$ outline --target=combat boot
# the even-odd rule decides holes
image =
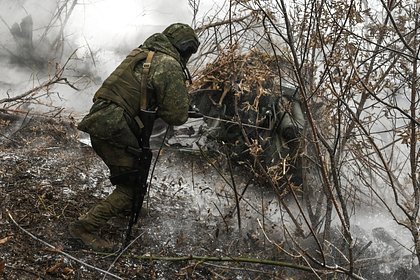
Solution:
[[[86,229],[86,228],[81,221],[76,221],[69,225],[69,232],[72,238],[75,241],[95,251],[112,252],[117,250],[116,245],[113,243],[102,238],[90,231]]]

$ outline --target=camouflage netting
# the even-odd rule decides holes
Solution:
[[[278,57],[254,50],[240,55],[236,50],[220,54],[215,61],[209,64],[199,73],[192,86],[192,103],[206,116],[205,120],[210,128],[210,136],[224,142],[229,146],[233,156],[241,160],[248,158],[253,170],[258,170],[255,166],[255,160],[259,161],[269,173],[272,180],[276,182],[282,179],[291,179],[286,174],[294,173],[292,181],[300,185],[300,175],[296,175],[298,162],[300,140],[304,122],[296,87],[290,85],[286,86],[283,76],[287,74],[289,64]]]
[[[195,89],[209,88],[223,91],[226,87],[230,87],[233,80],[237,84],[243,95],[257,94],[258,98],[262,95],[267,95],[279,93],[280,85],[278,70],[276,64],[281,62],[276,60],[276,57],[255,50],[242,54],[238,54],[237,51],[231,51],[220,54],[214,62],[207,64],[206,68],[199,73],[192,86]]]

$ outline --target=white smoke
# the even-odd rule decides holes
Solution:
[[[153,33],[162,31],[168,25],[174,22],[191,22],[191,13],[188,6],[187,1],[146,1],[126,0],[120,1],[104,0],[84,5],[78,5],[74,11],[72,17],[73,19],[69,29],[77,39],[79,45],[85,45],[87,40],[93,49],[119,50],[123,51],[134,47],[140,44],[145,38]]]
[[[192,13],[187,1],[151,0],[140,1],[134,0],[123,0],[119,1],[109,0],[79,0],[73,9],[63,32],[63,52],[61,58],[61,63],[65,62],[75,50],[76,52],[68,66],[70,70],[67,74],[70,82],[76,82],[75,86],[83,90],[78,91],[66,86],[61,86],[54,89],[60,93],[60,98],[52,101],[58,106],[64,106],[69,111],[86,112],[90,106],[93,94],[100,85],[102,80],[116,67],[129,51],[142,43],[146,38],[154,33],[163,31],[165,27],[172,23],[177,22],[191,23]],[[1,20],[0,25],[1,46],[0,51],[0,65],[2,72],[0,79],[0,97],[16,95],[34,87],[37,82],[47,78],[48,74],[24,65],[12,64],[10,59],[18,55],[16,42],[10,31],[10,27],[15,23],[19,24],[24,17],[31,15],[33,23],[33,36],[34,50],[42,57],[54,59],[46,46],[60,30],[59,21],[51,26],[51,20],[57,11],[57,4],[62,5],[65,1],[48,0],[42,1],[27,0],[13,1],[0,1]],[[48,27],[49,37],[44,35]],[[87,79],[79,79],[82,74]]]

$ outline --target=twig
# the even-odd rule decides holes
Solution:
[[[67,60],[61,68],[57,68],[52,78],[42,83],[38,86],[31,89],[21,94],[14,97],[11,97],[0,99],[0,104],[10,102],[22,100],[27,97],[33,94],[35,95],[37,92],[45,88],[47,89],[52,85],[62,83],[60,84],[65,84],[76,90],[80,90],[71,83],[69,82],[67,78],[63,77],[62,76],[65,70],[65,68],[75,53],[76,53],[77,49],[72,52],[72,53],[68,58]]]
[[[0,137],[6,138],[8,140],[16,144],[20,145],[21,143],[9,137],[4,134],[0,133]]]
[[[215,165],[213,161],[211,161],[209,157],[205,154],[201,146],[199,144],[197,145],[199,149],[201,154],[204,158],[216,171],[222,178],[229,187],[233,189],[233,187],[230,182],[224,175],[220,169]],[[248,186],[248,184],[246,185],[239,198],[239,201],[243,200],[246,204],[250,206],[256,213],[263,214],[243,196]]]
[[[118,260],[127,250],[130,247],[144,234],[142,233],[139,235],[125,247],[124,248],[123,247],[121,251],[111,264],[108,269],[107,272],[111,272],[110,271],[115,264]],[[107,274],[106,273],[102,279],[105,280],[107,276]]]
[[[288,252],[279,244],[278,244],[270,239],[267,234],[260,220],[261,219],[257,219],[257,221],[260,227],[265,238],[268,242],[272,244],[276,247],[281,251],[293,258],[297,258],[300,256],[292,255],[294,254]]]
[[[214,205],[222,218],[224,223],[225,223],[226,229],[228,232],[229,230],[229,226],[224,216],[220,210],[216,203],[213,202]]]
[[[96,62],[91,48],[88,41],[87,40],[85,36],[83,36],[83,38],[86,44],[89,51],[92,62],[95,68],[96,68]]]
[[[203,115],[203,119],[204,118],[212,120],[215,120],[230,124],[239,125],[237,121],[231,121],[226,119],[213,117],[207,115]],[[271,131],[271,129],[269,128],[255,125],[243,123],[241,123],[241,126],[250,128],[254,128],[260,130]]]
[[[48,87],[53,84],[57,82],[57,79],[52,79],[54,80],[49,80],[34,88],[22,94],[18,95],[17,96],[8,98],[0,99],[0,103],[3,103],[16,101],[24,98],[31,94],[36,92],[42,89],[43,88]]]
[[[207,262],[203,262],[202,264],[208,266],[225,270],[247,272],[253,272],[261,274],[269,275],[273,275],[273,272],[265,271],[261,269],[255,269],[243,267],[238,267],[230,266],[215,264]],[[230,279],[228,278],[221,278],[221,276],[218,278],[215,279]],[[214,273],[216,272],[212,271],[210,272]],[[256,278],[259,279],[261,278]]]
[[[60,250],[54,246],[35,236],[33,234],[26,230],[17,223],[13,217],[8,209],[6,209],[6,211],[11,221],[22,231],[28,235],[32,238],[40,242],[53,250],[53,251],[63,255],[85,266],[104,274],[114,277],[114,278],[123,280],[123,278],[104,270],[93,266],[82,261],[74,257],[67,253]]]
[[[313,273],[318,272],[322,272],[331,271],[347,275],[355,279],[360,280],[364,280],[366,279],[358,275],[354,274],[349,275],[349,272],[343,268],[338,266],[333,267],[331,266],[323,266],[323,269],[318,269],[312,268],[308,266],[296,264],[288,262],[278,261],[263,259],[240,257],[222,257],[200,256],[192,256],[194,255],[173,257],[162,256],[145,255],[141,256],[135,256],[134,258],[138,260],[147,261],[170,261],[174,262],[191,261],[195,260],[202,262],[225,262],[248,263],[275,266],[284,267]]]
[[[226,155],[228,163],[230,174],[232,182],[232,186],[234,191],[236,207],[237,211],[237,215],[239,231],[241,228],[241,224],[240,205],[240,200],[238,194],[236,183],[234,178],[232,165],[230,156],[228,151],[226,151]]]
[[[208,25],[203,25],[195,29],[195,32],[199,33],[203,31],[211,28],[229,24],[230,25],[237,22],[241,22],[250,17],[255,16],[255,15],[251,13],[242,17],[236,18],[232,18],[225,20],[213,23],[207,24]]]
[[[147,202],[147,209],[149,209],[149,201],[151,189],[151,184],[152,182],[155,169],[158,162],[158,160],[164,145],[166,139],[169,131],[169,126],[167,126],[165,133],[155,159],[151,172],[148,185],[147,186],[147,195],[148,193]]]
[[[227,262],[250,263],[275,266],[286,267],[290,268],[304,271],[313,272],[313,269],[309,267],[297,264],[286,262],[270,260],[253,258],[239,257],[223,257],[201,256],[192,256],[194,255],[173,257],[163,256],[143,255],[141,256],[134,256],[134,258],[138,260],[149,261],[167,261],[176,262],[189,261],[212,262]]]

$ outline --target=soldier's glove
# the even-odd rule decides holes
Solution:
[[[194,105],[192,106],[190,106],[188,112],[188,117],[191,118],[202,118],[203,116],[204,115],[200,113],[198,108]]]

